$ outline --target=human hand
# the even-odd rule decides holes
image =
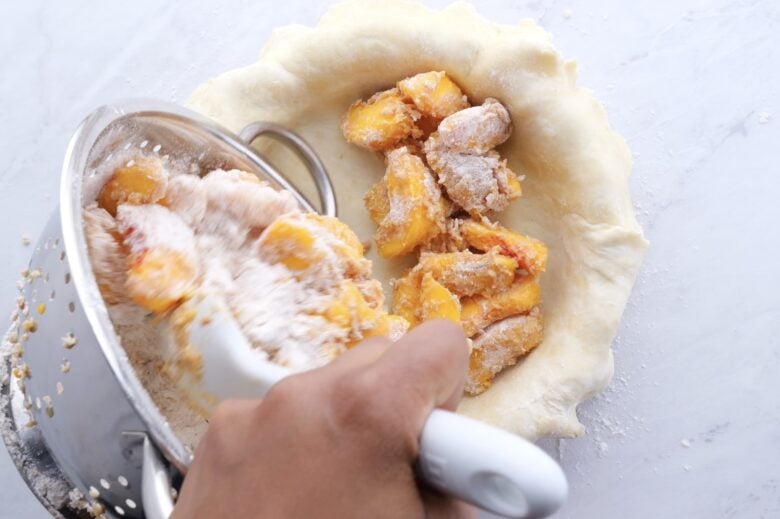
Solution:
[[[446,321],[430,321],[417,327],[395,343],[383,338],[372,338],[356,346],[325,367],[288,377],[275,385],[263,400],[234,400],[222,402],[212,416],[206,433],[195,453],[195,459],[185,481],[172,518],[257,517],[399,517],[470,517],[472,508],[419,485],[412,468],[419,450],[419,435],[433,407],[454,410],[461,397],[468,366],[468,347],[462,329]]]

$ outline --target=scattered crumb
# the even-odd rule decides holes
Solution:
[[[60,371],[63,373],[67,373],[70,371],[71,367],[70,362],[66,359],[65,358],[60,366]]]
[[[77,340],[73,334],[72,332],[65,335],[67,336],[62,337],[62,342],[63,346],[67,349],[71,349],[77,344]]]
[[[26,428],[32,428],[37,426],[38,424],[37,420],[31,419],[25,425]]]
[[[99,491],[94,487],[90,486],[88,490],[88,492],[89,496],[93,499],[97,499],[100,495]]]
[[[689,439],[685,439],[685,438],[680,441],[680,445],[683,447],[688,448],[691,446],[691,442]]]
[[[771,119],[773,115],[769,112],[767,111],[763,111],[758,114],[758,120],[759,124],[764,124],[768,123]]]
[[[21,237],[21,244],[26,247],[30,245],[31,244],[31,240],[30,236],[26,234],[22,234]]]
[[[12,369],[12,373],[15,378],[20,380],[25,379],[31,379],[31,372],[29,366],[25,363],[21,363]]]
[[[73,488],[68,494],[68,506],[76,510],[82,508],[85,502],[84,496],[78,488]]]
[[[105,511],[105,507],[100,503],[94,502],[89,504],[87,510],[94,518],[98,518],[105,517],[104,515]]]
[[[691,465],[687,465],[687,464],[683,466],[683,468],[686,472],[690,472],[691,468],[692,469]]]
[[[41,304],[38,304],[36,309],[39,315],[43,315],[44,314],[46,310],[46,305],[43,303],[39,303]]]
[[[601,457],[605,456],[608,452],[609,450],[609,446],[606,442],[602,441],[601,441],[597,443],[598,453],[600,457]]]
[[[573,15],[573,12],[571,8],[565,8],[562,14],[564,18],[567,19],[571,19]]]
[[[64,387],[62,383],[58,381],[56,384],[56,391],[58,395],[62,395],[64,391]]]
[[[32,318],[27,318],[22,324],[22,329],[26,332],[33,333],[38,330],[37,322]]]

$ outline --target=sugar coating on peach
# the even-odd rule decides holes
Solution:
[[[380,223],[376,236],[378,251],[381,256],[390,258],[407,254],[428,241],[441,232],[444,227],[444,207],[440,191],[430,171],[420,157],[412,153],[408,147],[402,147],[387,153],[387,170],[385,178],[389,210]]]
[[[115,169],[100,191],[97,198],[98,206],[109,212],[112,216],[116,216],[118,205],[123,204],[136,205],[154,203],[161,199],[165,196],[168,178],[168,174],[161,160],[156,157],[138,156],[125,164]]]
[[[197,267],[185,256],[178,251],[166,249],[151,249],[132,258],[127,277],[127,287],[130,298],[138,305],[155,314],[162,314],[172,309],[190,296],[194,288],[197,277]]]
[[[419,316],[421,321],[436,319],[445,319],[453,322],[459,324],[461,319],[461,306],[458,298],[443,285],[437,281],[429,272],[423,275],[420,287],[420,297]]]
[[[491,294],[507,288],[511,285],[518,267],[517,261],[513,258],[502,255],[496,248],[485,254],[477,254],[470,251],[466,251],[447,253],[423,253],[415,270],[431,274],[433,278],[461,297],[479,294]]]
[[[473,339],[470,356],[469,371],[464,391],[472,395],[480,394],[489,387],[498,373],[510,366],[516,364],[519,358],[527,354],[539,345],[543,338],[543,323],[541,313],[537,307],[525,315],[520,315],[506,318],[489,326]]]
[[[527,313],[541,302],[541,296],[539,284],[534,278],[519,278],[508,289],[490,297],[479,295],[461,299],[462,311],[462,322],[465,334],[470,337],[494,322],[510,316]]]
[[[409,272],[404,276],[394,280],[392,284],[393,290],[393,312],[401,316],[407,320],[412,328],[419,323],[417,312],[420,299],[420,295],[419,276],[413,272]]]
[[[464,109],[445,118],[424,144],[426,159],[451,200],[473,215],[478,216],[503,210],[522,193],[520,182],[501,157],[493,148],[507,139],[511,131],[511,121],[507,111],[496,99],[488,98],[482,105]]]
[[[187,298],[194,288],[198,277],[197,254],[193,232],[178,216],[163,206],[153,204],[147,205],[130,205],[124,204],[118,207],[117,220],[118,228],[123,237],[123,243],[128,250],[129,266],[127,274],[127,287],[130,298],[140,306],[156,314],[165,313]]]
[[[515,258],[518,262],[519,266],[533,276],[538,275],[545,271],[546,267],[548,252],[543,242],[534,238],[520,234],[496,223],[487,223],[470,220],[463,220],[458,227],[458,231],[468,246],[481,251],[488,251],[496,247],[505,255]]]
[[[406,139],[419,137],[420,131],[414,123],[420,118],[419,112],[411,105],[404,101],[404,96],[396,87],[376,94],[366,101],[357,101],[349,108],[342,121],[342,133],[347,141],[362,147],[375,151],[379,151],[391,149]]]
[[[446,117],[438,126],[438,133],[442,143],[449,151],[457,153],[484,154],[506,141],[511,134],[512,128],[510,113],[497,99],[488,98],[480,105],[464,109]]]
[[[370,262],[363,257],[363,246],[355,234],[344,224],[333,217],[311,214],[292,213],[280,216],[263,231],[257,242],[257,250],[260,257],[264,260],[274,264],[281,264],[288,268],[298,279],[324,286],[331,286],[339,280],[345,277],[356,279],[370,277]]]
[[[397,86],[401,92],[411,100],[420,113],[433,119],[442,119],[456,112],[469,107],[468,100],[459,87],[442,71],[430,71],[432,72],[421,73],[398,82]]]
[[[339,293],[324,310],[323,315],[327,320],[348,331],[347,347],[352,346],[364,338],[376,336],[389,336],[397,339],[408,327],[406,320],[398,316],[391,316],[367,300],[356,284],[351,281],[347,280],[342,282]]]
[[[206,194],[208,209],[214,216],[233,220],[243,225],[257,229],[262,229],[268,226],[279,216],[300,211],[299,205],[291,193],[285,190],[276,190],[266,183],[259,180],[255,175],[239,170],[215,170],[202,177],[202,188]]]
[[[375,224],[379,225],[384,219],[390,211],[390,202],[387,187],[387,181],[385,176],[374,184],[364,196],[364,203],[371,219]]]

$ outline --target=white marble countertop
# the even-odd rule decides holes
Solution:
[[[577,440],[542,442],[563,463],[572,484],[571,498],[558,518],[780,517],[780,375],[780,301],[776,295],[780,282],[780,108],[777,95],[780,90],[780,4],[772,0],[682,0],[675,2],[603,0],[531,1],[476,1],[484,16],[507,23],[531,16],[552,33],[562,53],[579,61],[580,83],[594,90],[616,128],[626,137],[636,157],[632,186],[638,215],[652,245],[615,343],[616,375],[612,388],[580,409],[590,434]],[[0,34],[0,244],[0,307],[10,310],[16,276],[32,252],[21,244],[22,234],[35,238],[54,206],[58,174],[67,140],[82,116],[101,103],[138,95],[182,102],[197,83],[220,72],[253,61],[273,27],[289,23],[314,23],[328,2],[205,2],[49,2],[31,1],[6,4]],[[46,517],[0,448],[0,500],[4,517]]]

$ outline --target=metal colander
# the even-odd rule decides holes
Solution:
[[[172,489],[176,488],[191,461],[191,454],[176,436],[137,377],[116,334],[90,268],[82,222],[83,188],[99,163],[133,148],[187,162],[193,174],[203,174],[216,168],[236,168],[254,173],[276,187],[290,190],[304,210],[314,211],[312,205],[271,165],[248,146],[258,135],[267,134],[292,148],[305,161],[319,192],[321,213],[336,215],[335,196],[327,174],[315,153],[296,135],[274,124],[257,123],[244,128],[239,137],[193,113],[173,105],[147,101],[128,101],[100,108],[84,120],[70,142],[63,166],[59,209],[54,212],[35,247],[27,272],[20,284],[20,295],[11,330],[5,340],[2,384],[3,438],[22,476],[42,503],[54,516],[75,517],[104,514],[121,517],[164,517]]]

